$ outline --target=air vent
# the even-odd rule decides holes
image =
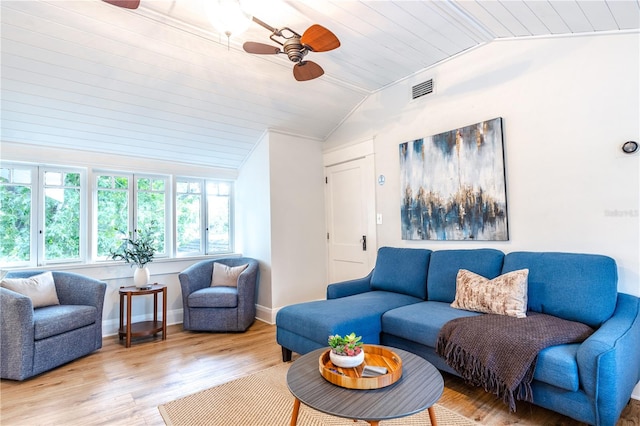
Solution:
[[[415,99],[433,92],[433,79],[430,79],[426,81],[416,85],[412,87],[412,99]]]

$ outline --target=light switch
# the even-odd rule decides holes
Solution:
[[[383,223],[383,218],[382,214],[378,213],[376,219],[377,224],[380,225]]]

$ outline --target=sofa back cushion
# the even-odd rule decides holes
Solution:
[[[459,269],[465,269],[471,271],[488,279],[492,279],[500,275],[502,270],[504,255],[501,251],[493,249],[471,249],[469,250],[444,250],[434,251],[431,255],[429,265],[427,284],[428,292],[428,300],[442,302],[450,303],[454,301],[456,293],[456,279]]]
[[[617,266],[613,259],[604,255],[546,252],[515,252],[505,255],[503,273],[521,269],[529,269],[528,282],[528,310],[556,316],[569,320],[581,322],[593,327],[598,327],[613,314],[617,300]]]
[[[427,274],[431,250],[425,249],[413,249],[403,248],[381,247],[378,251],[376,263],[371,279],[371,286],[372,290],[381,290],[399,293],[417,297],[422,299],[426,299],[427,289]]]

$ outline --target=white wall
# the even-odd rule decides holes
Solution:
[[[386,175],[386,185],[377,187],[377,210],[384,216],[384,224],[378,227],[378,245],[443,248],[495,247],[506,252],[518,250],[583,252],[609,255],[617,261],[619,268],[619,291],[640,295],[640,228],[639,224],[640,154],[624,155],[619,148],[625,140],[640,140],[639,34],[626,34],[499,41],[474,50],[379,92],[366,101],[329,139],[325,149],[331,149],[345,143],[375,137],[376,175]],[[399,144],[496,117],[503,117],[510,241],[504,242],[486,242],[402,241],[400,231]],[[436,93],[411,101],[411,86],[433,77]]]
[[[321,142],[311,139],[270,131],[262,139],[240,171],[236,186],[238,203],[237,220],[243,234],[240,242],[244,255],[261,260],[261,275],[257,317],[269,323],[273,323],[278,309],[292,303],[324,298],[326,289],[326,261],[324,205],[324,185]]]
[[[270,310],[272,306],[271,267],[272,262],[271,255],[271,202],[270,179],[269,150],[269,135],[265,133],[243,165],[235,185],[236,193],[236,244],[239,251],[243,252],[246,256],[256,258],[260,263],[260,276],[257,302],[258,308],[257,316],[270,322]]]
[[[326,231],[324,201],[324,171],[322,159],[322,144],[318,141],[271,132],[270,136],[271,148],[271,218],[273,273],[272,277],[273,295],[273,307],[277,309],[290,304],[315,299],[324,299],[326,294],[327,277],[326,266]]]

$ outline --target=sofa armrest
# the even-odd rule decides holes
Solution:
[[[238,295],[238,307],[240,311],[248,310],[253,312],[255,309],[256,298],[259,270],[259,263],[255,260],[247,260],[248,266],[238,277],[237,281]]]
[[[54,271],[53,276],[57,294],[61,305],[83,305],[96,307],[101,319],[106,289],[106,283],[102,281],[75,273]]]
[[[327,286],[327,299],[334,299],[353,295],[371,291],[370,282],[373,271],[366,276],[367,277],[331,284]]]
[[[182,294],[185,299],[192,293],[196,291],[210,286],[212,277],[213,267],[213,261],[200,261],[188,267],[178,275],[181,287]]]
[[[615,424],[622,410],[627,403],[634,388],[640,379],[640,358],[637,353],[640,346],[640,298],[619,292],[616,308],[612,317],[605,322],[601,327],[584,342],[580,346],[577,353],[577,359],[581,385],[588,396],[594,399],[597,409],[596,417],[599,424]]]
[[[4,288],[0,288],[0,339],[1,377],[6,379],[21,380],[31,375],[33,363],[34,339],[34,329],[33,306],[30,298],[23,295]]]

